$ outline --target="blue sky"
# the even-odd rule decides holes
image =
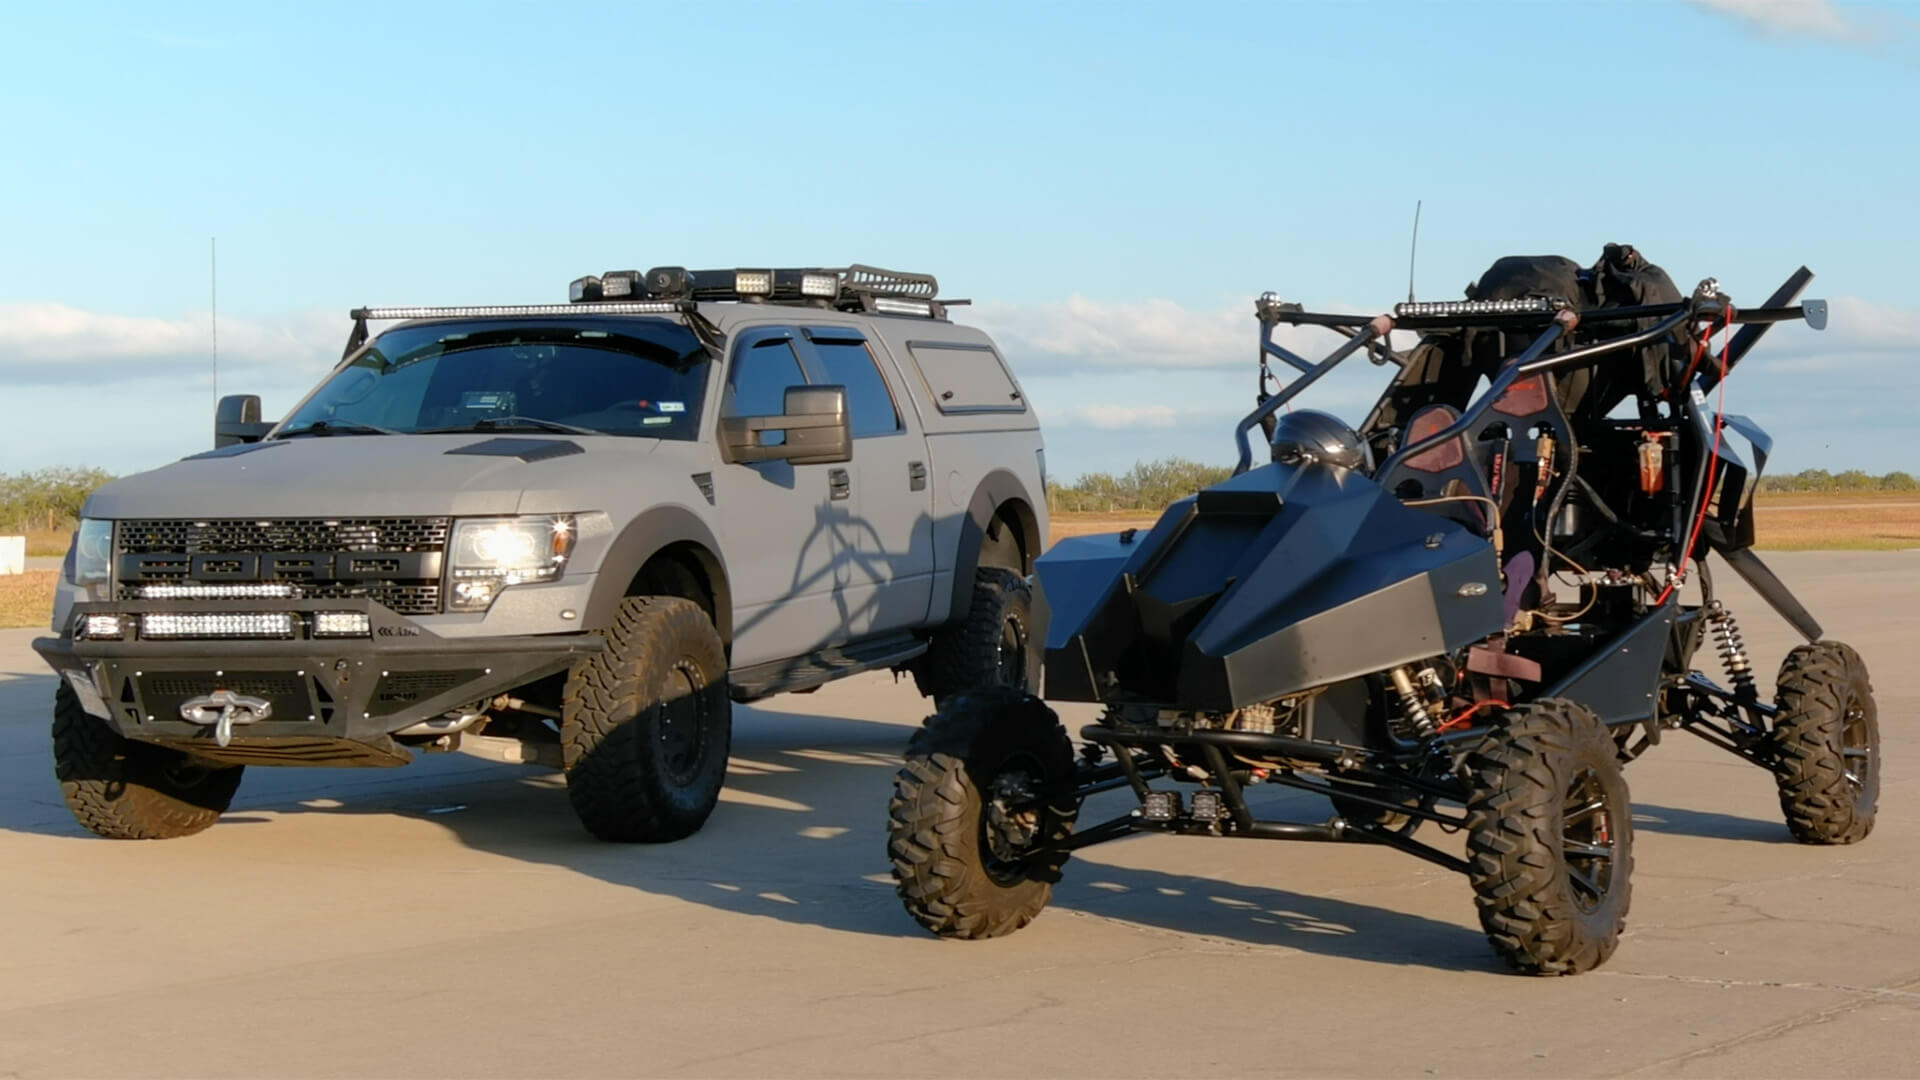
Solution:
[[[208,238],[218,236],[222,391],[260,391],[276,413],[336,357],[354,304],[552,300],[580,273],[654,265],[830,265],[858,261],[931,272],[1000,338],[1047,422],[1050,462],[1064,476],[1169,454],[1228,461],[1231,419],[1252,404],[1253,296],[1268,288],[1320,308],[1382,309],[1404,293],[1410,211],[1424,199],[1418,283],[1424,297],[1453,296],[1499,254],[1553,252],[1589,261],[1606,241],[1634,242],[1685,286],[1711,273],[1738,299],[1756,302],[1802,261],[1820,273],[1812,293],[1835,300],[1832,330],[1781,329],[1730,385],[1728,406],[1774,429],[1778,468],[1920,469],[1910,416],[1920,383],[1920,213],[1913,204],[1920,165],[1920,6],[1815,0],[1186,4],[552,4],[0,5],[8,163],[0,177],[0,472],[72,463],[132,472],[204,447],[209,437]],[[1329,384],[1319,402],[1357,419],[1381,373]]]

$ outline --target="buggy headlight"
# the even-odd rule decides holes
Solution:
[[[541,515],[535,516],[462,520],[456,524],[450,546],[448,610],[457,611],[485,611],[504,587],[524,583],[549,581],[559,578],[578,533],[573,515]]]
[[[82,518],[75,534],[67,564],[67,578],[72,584],[84,586],[105,585],[110,578],[113,537],[113,523],[108,520]]]

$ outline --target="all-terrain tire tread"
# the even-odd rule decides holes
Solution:
[[[1840,692],[1845,687],[1865,696],[1871,709],[1871,684],[1863,661],[1853,648],[1838,642],[1823,641],[1795,647],[1784,661],[1777,681],[1777,711],[1770,742],[1780,802],[1790,833],[1802,844],[1851,844],[1865,838],[1874,827],[1876,808],[1870,798],[1863,807],[1849,789],[1842,749],[1846,712]],[[1877,733],[1871,752],[1879,754]],[[1869,722],[1878,723],[1870,711]]]
[[[1031,591],[1025,579],[1014,571],[998,567],[981,567],[976,570],[969,608],[964,620],[935,634],[923,663],[915,669],[916,683],[923,694],[934,699],[937,707],[953,696],[991,686],[998,669],[999,636],[1003,621],[1011,615],[1031,630]]]
[[[178,838],[198,833],[210,827],[230,805],[243,776],[243,767],[212,769],[189,790],[168,781],[162,768],[165,759],[176,752],[128,740],[112,730],[106,722],[86,712],[71,689],[63,683],[56,689],[52,730],[55,773],[67,806],[80,825],[105,838],[142,840]]]

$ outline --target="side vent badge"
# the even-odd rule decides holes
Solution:
[[[691,475],[694,482],[707,502],[711,505],[715,505],[715,492],[711,472],[699,472]]]

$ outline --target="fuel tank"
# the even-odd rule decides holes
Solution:
[[[1493,545],[1452,520],[1404,504],[1357,470],[1312,462],[1263,465],[1170,506],[1150,531],[1064,539],[1037,562],[1038,599],[1046,630],[1045,696],[1057,700],[1148,704],[1218,712],[1243,707],[1462,648],[1504,630],[1501,584]]]

